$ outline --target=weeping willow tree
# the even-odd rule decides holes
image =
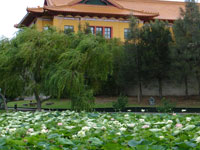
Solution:
[[[91,110],[94,103],[94,99],[93,94],[97,92],[101,87],[102,83],[107,80],[108,76],[113,73],[113,64],[115,51],[116,52],[120,51],[120,45],[119,41],[115,40],[107,40],[100,36],[95,36],[91,34],[85,34],[81,33],[75,34],[71,37],[71,45],[67,48],[65,50],[60,56],[58,60],[55,64],[51,66],[47,75],[46,80],[48,84],[49,89],[50,93],[55,94],[59,96],[63,93],[67,92],[72,100],[72,109],[79,111],[82,110]]]
[[[28,28],[22,30],[18,33],[16,37],[11,40],[9,45],[1,55],[0,69],[4,69],[2,71],[3,76],[2,76],[2,83],[4,83],[6,87],[5,88],[7,91],[8,89],[12,90],[16,89],[19,95],[26,95],[34,95],[36,99],[37,103],[37,107],[40,112],[41,108],[41,105],[43,101],[42,101],[39,94],[45,94],[45,75],[50,65],[55,62],[63,51],[64,51],[68,44],[68,40],[66,34],[57,32],[52,29],[46,31],[40,32],[33,28]]]
[[[39,97],[42,94],[59,97],[64,94],[67,93],[72,102],[72,109],[77,110],[91,110],[94,103],[94,99],[93,94],[97,92],[101,87],[102,82],[107,80],[108,76],[113,73],[113,67],[114,53],[120,50],[120,43],[116,40],[107,40],[100,36],[95,36],[89,33],[85,34],[81,32],[77,34],[73,33],[69,34],[58,32],[51,28],[49,30],[40,32],[34,28],[27,28],[20,31],[15,38],[8,42],[7,46],[0,53],[1,62],[0,63],[1,78],[0,85],[4,85],[4,91],[16,91],[17,95],[34,95],[37,102],[37,108],[40,112],[43,100]]]
[[[3,66],[0,64],[0,100],[3,100],[4,107],[6,111],[8,111],[7,104],[5,96],[6,90],[6,85],[3,79],[4,79],[5,75],[4,73],[3,75],[4,70],[5,70]],[[5,50],[6,49],[9,42],[7,39],[1,39],[0,42],[0,58],[1,62],[5,60],[2,59],[6,59],[1,57],[3,54]]]

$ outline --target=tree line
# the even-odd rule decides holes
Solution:
[[[185,10],[180,9],[180,18],[174,22],[172,26],[167,22],[156,20],[146,24],[142,27],[138,29],[138,22],[137,18],[132,17],[130,21],[130,28],[128,37],[125,44],[124,60],[121,64],[121,68],[120,70],[121,76],[120,78],[122,85],[126,86],[129,84],[133,85],[137,85],[138,89],[138,100],[140,100],[142,95],[142,84],[148,84],[149,81],[157,81],[159,97],[163,97],[163,80],[167,79],[175,81],[180,83],[184,83],[185,87],[185,95],[188,96],[188,86],[189,78],[195,78],[198,85],[199,96],[200,94],[200,47],[199,43],[200,39],[200,16],[199,7],[194,0],[190,0],[186,1],[186,5]]]
[[[16,36],[12,40],[4,39],[0,39],[0,80],[1,96],[5,102],[5,97],[13,98],[24,95],[34,95],[37,102],[37,107],[40,112],[41,106],[44,101],[40,97],[41,94],[48,95],[59,98],[64,97],[71,99],[72,109],[79,111],[82,110],[91,110],[94,104],[94,95],[103,94],[117,94],[122,93],[127,85],[137,85],[138,89],[138,101],[142,96],[142,83],[148,84],[149,81],[154,80],[158,82],[159,95],[162,97],[163,89],[163,80],[172,78],[177,81],[184,82],[185,88],[185,95],[188,96],[188,80],[191,76],[195,77],[199,86],[199,95],[200,93],[200,48],[199,44],[200,34],[200,14],[198,5],[192,0],[187,1],[185,10],[180,10],[181,18],[174,22],[172,29],[168,23],[158,20],[152,21],[139,28],[137,18],[132,16],[130,19],[130,26],[126,42],[122,43],[119,39],[106,39],[99,35],[96,36],[91,34],[87,24],[85,29],[80,29],[78,33],[74,33],[69,31],[63,32],[58,32],[53,28],[40,32],[34,28],[25,28],[19,31]]]

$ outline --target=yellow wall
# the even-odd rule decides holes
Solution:
[[[52,18],[48,18],[44,17],[45,18],[37,18],[36,25],[40,32],[41,31],[42,31],[45,26],[52,26],[53,24],[53,19]]]
[[[125,28],[129,28],[129,24],[128,22],[123,20],[124,19],[116,20],[113,18],[114,19],[100,18],[96,18],[96,20],[90,20],[95,18],[83,17],[85,18],[76,17],[78,18],[70,18],[70,16],[65,16],[67,17],[61,16],[54,16],[54,18],[47,20],[49,19],[43,18],[38,18],[36,24],[37,28],[41,31],[44,29],[42,28],[48,25],[52,25],[57,28],[56,29],[60,30],[64,30],[64,26],[67,25],[75,26],[74,27],[74,31],[77,32],[79,24],[81,24],[82,29],[85,26],[86,22],[89,23],[90,26],[99,26],[112,27],[113,37],[121,39],[123,42],[124,40],[124,30]]]

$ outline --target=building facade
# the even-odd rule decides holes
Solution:
[[[90,29],[93,34],[102,34],[106,38],[111,38],[115,37],[121,39],[122,41],[126,38],[129,26],[128,18],[132,15],[138,18],[141,26],[146,22],[157,19],[165,21],[172,23],[180,17],[180,8],[185,9],[185,2],[174,2],[154,0],[44,0],[44,7],[31,8],[27,8],[27,14],[16,27],[29,26],[35,24],[37,28],[41,31],[46,29],[50,26],[54,26],[56,29],[61,30],[69,29],[77,32],[80,26],[84,27],[83,26],[87,23]]]

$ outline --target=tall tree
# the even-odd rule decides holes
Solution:
[[[68,92],[70,97],[72,101],[72,108],[79,111],[82,109],[89,110],[92,108],[93,94],[97,92],[101,86],[102,81],[106,81],[109,75],[113,74],[113,55],[118,48],[117,44],[114,49],[115,42],[111,44],[109,40],[107,40],[101,36],[95,36],[91,34],[85,34],[80,32],[77,34],[75,34],[69,49],[65,49],[65,50],[61,55],[56,63],[52,67],[49,71],[46,80],[49,86],[51,93],[57,93],[59,97],[63,93]],[[114,46],[110,47],[110,44]]]
[[[155,79],[158,81],[159,96],[162,97],[163,91],[162,89],[163,85],[163,80],[168,77],[169,70],[170,68],[171,56],[169,46],[169,42],[172,40],[170,31],[169,30],[168,24],[162,21],[155,20],[157,21],[153,22],[149,22],[151,23],[144,25],[141,32],[141,44],[144,50],[145,59],[144,57],[144,59],[146,63],[145,68],[146,66],[145,71],[147,71],[148,78]]]
[[[200,94],[200,44],[200,14],[199,7],[194,0],[187,0],[186,3],[185,10],[182,9],[180,10],[181,18],[176,21],[174,27],[174,32],[176,44],[176,48],[178,52],[177,56],[181,59],[180,63],[181,67],[182,65],[181,72],[184,77],[184,80],[186,89],[185,90],[185,94],[188,95],[188,86],[187,88],[188,76],[193,72],[196,76],[197,81],[199,88],[199,96]]]
[[[182,19],[180,19],[176,21],[173,27],[174,35],[175,39],[175,43],[173,46],[173,65],[174,63],[173,71],[180,81],[184,81],[185,89],[185,95],[188,96],[188,81],[192,74],[192,55],[193,55],[191,50],[188,46],[189,43],[191,43],[191,36],[188,32],[186,27]]]
[[[125,44],[125,49],[124,60],[121,66],[121,70],[122,80],[121,82],[125,84],[126,86],[130,84],[132,85],[136,83],[138,90],[138,101],[139,103],[142,97],[142,89],[143,71],[143,66],[142,59],[143,55],[142,50],[140,47],[140,31],[138,21],[139,23],[138,19],[132,16],[131,15],[130,21],[128,33],[127,36],[128,34]]]
[[[2,73],[6,75],[3,78],[6,84],[12,81],[19,84],[14,85],[10,85],[6,88],[11,88],[22,89],[20,94],[34,95],[36,99],[37,103],[37,107],[40,112],[42,101],[39,94],[45,94],[44,88],[45,86],[45,75],[47,70],[49,66],[56,61],[62,52],[66,48],[68,44],[67,35],[63,33],[62,34],[57,32],[52,29],[50,29],[47,31],[40,32],[35,29],[28,28],[19,32],[16,37],[11,40],[9,48],[5,50],[5,52],[1,56],[3,61],[0,62],[0,67],[4,69]]]
[[[8,111],[7,102],[5,97],[6,89],[6,85],[4,81],[4,77],[6,77],[4,73],[4,69],[5,70],[3,66],[2,67],[0,63],[0,99],[4,100],[3,101],[4,107],[6,111]],[[0,42],[0,60],[3,61],[3,59],[1,59],[1,57],[3,54],[9,43],[10,42],[6,39],[1,39]]]

